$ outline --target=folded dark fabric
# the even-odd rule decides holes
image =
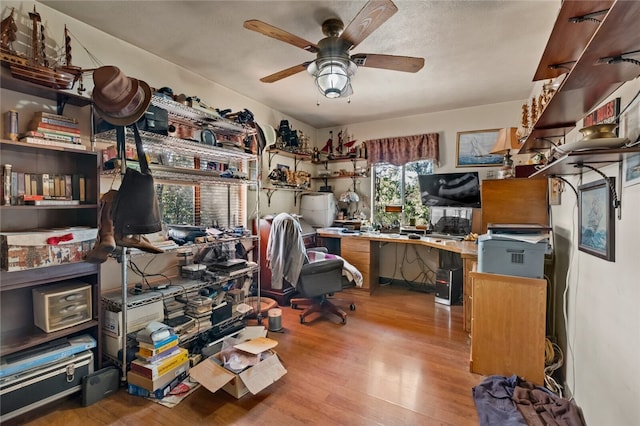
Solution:
[[[517,408],[522,415],[529,426],[545,426],[549,425],[570,426],[582,426],[586,425],[580,409],[571,401],[551,393],[545,389],[537,386],[527,381],[521,380],[515,388],[513,394],[512,398]]]

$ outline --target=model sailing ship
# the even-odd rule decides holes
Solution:
[[[12,44],[17,38],[17,26],[13,17],[15,9],[11,9],[11,14],[1,22],[1,32],[0,57],[3,63],[8,65],[13,77],[55,89],[71,89],[76,81],[81,79],[83,69],[71,65],[71,55],[70,38],[65,25],[65,65],[51,64],[45,53],[45,46],[44,27],[41,23],[41,18],[34,5],[34,10],[28,14],[32,22],[32,28],[30,40],[30,55],[23,54],[14,50]]]

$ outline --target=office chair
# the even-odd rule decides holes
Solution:
[[[342,291],[343,287],[343,277],[342,273],[344,264],[342,259],[327,259],[315,261],[310,263],[307,254],[307,250],[304,246],[300,225],[295,218],[285,213],[281,213],[273,219],[267,247],[267,261],[272,273],[272,287],[276,288],[274,284],[286,280],[296,289],[297,297],[291,299],[291,304],[294,309],[301,305],[309,305],[300,315],[300,322],[305,323],[306,317],[313,313],[322,313],[329,312],[338,315],[341,319],[343,324],[346,323],[347,314],[328,299],[329,295]],[[356,306],[351,304],[353,310]]]

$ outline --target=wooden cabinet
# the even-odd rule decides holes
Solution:
[[[488,223],[510,223],[547,225],[549,221],[548,212],[547,179],[538,179],[517,178],[513,179],[505,179],[483,180],[481,188],[482,218],[482,233],[486,233]]]
[[[546,286],[546,280],[475,272],[471,272],[473,287],[471,330],[471,350],[470,371],[478,374],[510,376],[516,374],[535,384],[544,385]]]
[[[342,257],[360,271],[363,277],[363,284],[362,289],[366,290],[370,293],[374,292],[378,286],[379,276],[379,253],[378,242],[372,241],[368,239],[348,238],[343,238],[341,241],[340,256]]]

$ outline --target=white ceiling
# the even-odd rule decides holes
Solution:
[[[314,54],[243,28],[243,21],[250,19],[259,19],[312,42],[322,40],[321,24],[326,18],[339,17],[347,25],[364,5],[366,1],[42,1],[45,5],[155,54],[316,128],[333,127],[385,118],[404,116],[524,99],[528,97],[533,87],[532,78],[560,7],[560,0],[538,0],[472,1],[394,0],[399,11],[351,52],[425,57],[425,67],[416,74],[370,68],[359,68],[352,82],[354,93],[349,104],[346,99],[326,99],[319,94],[310,74],[302,72],[274,83],[261,83],[259,78],[315,58]]]

